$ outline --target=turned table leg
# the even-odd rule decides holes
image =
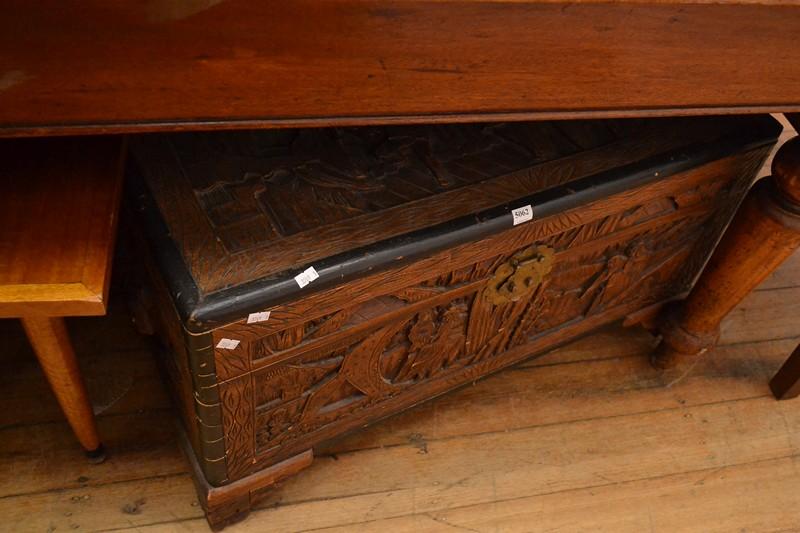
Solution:
[[[103,447],[100,441],[91,405],[65,325],[63,318],[39,317],[23,317],[21,321],[51,387],[70,425],[91,461],[100,462],[105,458]]]
[[[651,358],[655,367],[664,368],[675,366],[682,357],[698,355],[713,347],[718,339],[720,322],[748,293],[760,283],[800,246],[800,137],[795,137],[783,145],[774,158],[772,166],[772,176],[759,181],[748,194],[692,291],[686,299],[666,308],[659,320],[659,330],[663,340]]]

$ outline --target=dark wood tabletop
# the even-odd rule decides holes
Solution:
[[[523,0],[438,0],[396,1],[360,0],[253,2],[246,0],[149,0],[135,3],[98,0],[8,0],[0,20],[0,136],[313,125],[546,118],[731,113],[800,110],[800,7],[796,2],[763,0],[562,2]]]

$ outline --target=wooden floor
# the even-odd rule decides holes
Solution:
[[[800,401],[776,402],[769,395],[767,380],[800,339],[800,254],[796,256],[744,302],[726,322],[721,346],[682,379],[671,383],[647,366],[646,358],[652,339],[641,330],[612,327],[332,444],[307,470],[283,485],[245,522],[227,531],[304,531],[330,528],[334,531],[660,531],[800,531],[797,491],[800,481]],[[176,446],[171,412],[150,354],[130,326],[120,301],[116,306],[108,318],[72,320],[71,324],[110,453],[107,463],[93,467],[83,459],[15,322],[0,322],[3,369],[15,369],[0,376],[0,512],[3,531],[207,531],[184,460]]]
[[[721,345],[684,376],[661,376],[646,363],[653,339],[642,330],[612,327],[331,444],[319,453],[312,467],[280,486],[246,521],[225,531],[238,532],[330,531],[353,532],[501,531],[724,532],[800,531],[800,401],[775,402],[769,394],[767,380],[800,340],[800,253],[796,255],[756,291],[726,320]],[[170,407],[145,341],[136,335],[127,318],[123,286],[114,288],[110,317],[74,320],[70,323],[110,457],[103,465],[88,465],[67,427],[16,322],[0,320],[0,391],[0,531],[207,531],[184,460],[177,447]]]

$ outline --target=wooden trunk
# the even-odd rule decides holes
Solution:
[[[780,127],[768,117],[449,125],[172,134],[132,138],[129,187],[141,214],[152,284],[145,304],[171,355],[166,358],[203,500],[213,526],[246,512],[256,491],[309,464],[314,446],[551,348],[612,321],[645,316],[689,290],[778,135]]]

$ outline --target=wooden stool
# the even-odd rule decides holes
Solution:
[[[0,142],[0,318],[19,317],[47,378],[71,427],[91,460],[102,461],[104,454],[85,386],[65,326],[63,316],[105,315],[112,254],[122,179],[123,141],[119,137],[27,139]]]

